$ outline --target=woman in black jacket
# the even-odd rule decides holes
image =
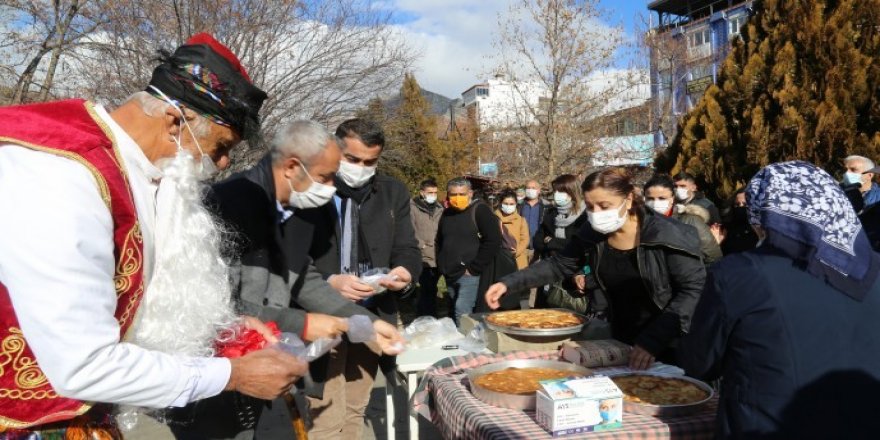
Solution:
[[[551,182],[554,203],[553,207],[549,208],[533,238],[533,247],[536,253],[543,258],[548,258],[563,249],[568,241],[586,221],[584,204],[577,186],[577,180],[575,176],[570,174],[565,174],[558,177]]]
[[[609,169],[589,175],[582,184],[589,223],[582,227],[561,252],[526,269],[505,277],[486,292],[486,300],[490,306],[497,306],[499,298],[509,290],[517,291],[565,279],[579,273],[590,273],[585,277],[578,277],[578,286],[607,299],[613,338],[634,345],[630,358],[630,366],[637,369],[646,369],[658,358],[666,362],[675,362],[673,347],[679,337],[688,331],[692,314],[704,285],[706,273],[700,257],[701,253],[696,231],[690,226],[673,221],[645,209],[628,175],[621,169]]]

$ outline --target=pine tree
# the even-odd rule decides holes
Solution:
[[[701,100],[680,124],[679,132],[667,151],[657,161],[658,168],[675,172],[683,170],[699,176],[707,189],[717,197],[728,197],[763,166],[774,162],[798,159],[812,162],[832,173],[842,171],[842,159],[850,154],[859,154],[880,160],[880,0],[759,0],[754,4],[756,14],[750,18],[740,41],[735,41],[730,54],[723,64],[716,85],[710,86]]]
[[[437,138],[435,117],[431,114],[430,105],[422,94],[421,89],[414,75],[408,72],[405,76],[401,91],[401,102],[394,116],[386,123],[387,143],[386,152],[383,153],[383,171],[401,180],[413,189],[419,182],[427,177],[437,177],[441,170],[440,162],[445,154],[443,146]]]

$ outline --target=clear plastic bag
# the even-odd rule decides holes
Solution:
[[[485,351],[487,347],[487,344],[485,336],[485,330],[482,323],[477,323],[475,326],[464,339],[460,341],[458,345],[461,350],[467,351],[473,353],[477,353]]]
[[[418,318],[403,330],[403,335],[407,342],[407,347],[416,349],[421,348],[437,347],[455,341],[460,341],[464,336],[459,332],[451,318],[438,319],[428,316],[424,316]]]
[[[375,341],[376,339],[376,334],[372,322],[368,316],[364,315],[354,315],[348,318],[347,317],[348,327],[347,336],[352,343],[361,343]]]
[[[383,267],[381,268],[377,268],[371,269],[365,272],[360,276],[360,280],[374,289],[375,293],[378,294],[386,291],[386,288],[380,285],[381,282],[387,279],[393,281],[397,280],[397,275],[389,275],[390,269]]]
[[[283,351],[296,357],[306,362],[310,362],[322,356],[328,352],[342,341],[341,337],[337,337],[332,339],[326,338],[320,338],[307,345],[295,334],[291,333],[282,333],[279,338],[279,342],[271,346],[272,348]]]

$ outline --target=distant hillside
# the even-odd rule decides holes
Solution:
[[[460,105],[460,99],[451,99],[439,94],[423,89],[421,89],[422,94],[430,104],[433,113],[439,115],[447,114],[451,103],[455,106]],[[386,107],[387,111],[392,112],[396,110],[399,106],[401,101],[401,96],[398,94],[388,99],[383,101]]]

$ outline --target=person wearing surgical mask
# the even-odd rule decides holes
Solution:
[[[438,201],[438,184],[432,177],[420,182],[419,193],[410,202],[410,212],[415,234],[422,257],[422,273],[418,281],[419,288],[416,309],[417,316],[429,316],[438,317],[437,302],[438,284],[440,276],[436,261],[436,238],[439,224],[444,208]]]
[[[585,213],[585,207],[578,186],[577,179],[574,175],[567,174],[559,176],[550,183],[553,190],[553,206],[548,209],[540,226],[534,236],[533,246],[541,258],[547,258],[562,250],[568,241],[587,220]],[[540,300],[536,306],[542,306]]]
[[[518,209],[522,206],[526,199],[526,195],[525,188],[516,188],[516,197],[517,207]]]
[[[504,277],[486,292],[486,301],[494,308],[505,293],[560,281],[573,277],[578,287],[585,290],[596,307],[606,307],[610,317],[611,337],[634,346],[628,362],[633,369],[647,369],[657,360],[675,364],[676,358],[675,347],[679,338],[689,331],[690,320],[706,281],[706,271],[702,262],[700,244],[693,228],[646,208],[626,170],[613,168],[589,174],[581,186],[585,202],[588,221],[557,254],[526,269]],[[586,266],[590,268],[589,275],[584,275]]]
[[[279,324],[282,331],[298,334],[304,341],[313,341],[319,338],[335,338],[348,329],[345,318],[355,315],[369,316],[386,353],[395,354],[389,345],[402,340],[396,327],[381,320],[376,314],[338,294],[310,262],[309,252],[313,244],[313,225],[293,216],[293,212],[326,206],[331,202],[335,193],[334,181],[341,154],[337,141],[324,126],[316,122],[302,120],[293,122],[281,128],[272,139],[269,152],[254,166],[212,186],[206,202],[234,233],[235,245],[229,251],[235,276],[233,293],[237,304],[254,315],[268,317]],[[228,397],[203,403],[198,409],[194,422],[186,429],[180,428],[178,434],[202,431],[218,432],[216,426],[227,426],[222,420],[235,417],[233,399]],[[279,399],[271,404],[258,407],[255,413],[262,433],[270,432],[283,437],[292,435],[286,401]],[[236,437],[240,432],[226,432],[225,438]]]
[[[653,210],[659,214],[669,217],[691,226],[695,229],[700,240],[703,261],[707,266],[714,263],[722,258],[721,247],[707,224],[710,214],[705,208],[696,204],[685,205],[677,204],[674,195],[674,186],[672,180],[668,175],[654,175],[644,186],[644,195],[646,207]]]
[[[396,325],[398,320],[397,302],[415,292],[413,282],[419,278],[422,270],[422,257],[413,227],[410,211],[410,192],[403,183],[392,177],[376,173],[385,144],[384,132],[377,123],[360,117],[342,122],[334,132],[342,153],[338,170],[333,178],[336,194],[330,202],[319,208],[294,210],[294,215],[309,223],[313,229],[310,254],[316,268],[333,288],[346,299],[369,310],[391,325]],[[371,344],[355,344],[345,341],[329,354],[313,362],[311,370],[312,383],[305,390],[313,423],[307,435],[311,438],[331,439],[335,438],[360,439],[364,424],[364,413],[379,366],[388,377],[395,369],[394,357],[383,357],[377,347]],[[367,271],[386,267],[390,272],[378,283],[382,289],[376,289],[361,279]]]
[[[873,161],[865,157],[856,155],[852,155],[843,160],[846,170],[843,176],[841,187],[853,205],[857,213],[860,213],[871,206],[880,202],[880,186],[873,182],[874,176],[880,171],[880,167],[876,167]]]
[[[676,203],[680,206],[695,204],[702,207],[708,211],[710,216],[707,224],[717,232],[720,227],[721,221],[720,213],[716,205],[701,192],[697,186],[695,176],[685,172],[680,172],[674,176],[675,193]]]
[[[528,266],[528,260],[527,249],[529,241],[529,233],[528,226],[525,220],[517,211],[517,207],[516,194],[509,190],[501,193],[499,209],[495,211],[495,215],[501,220],[502,230],[505,246],[513,253],[518,269],[522,269]]]

